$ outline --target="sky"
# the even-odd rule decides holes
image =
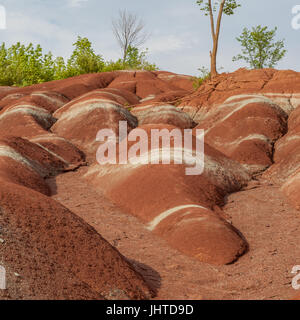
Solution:
[[[196,4],[196,0],[68,0],[0,0],[0,4],[6,9],[6,29],[0,31],[0,41],[10,45],[19,41],[25,44],[30,43],[41,44],[45,52],[50,50],[56,56],[68,57],[72,51],[72,45],[76,40],[77,36],[87,37],[93,44],[95,52],[103,55],[108,60],[120,58],[121,53],[111,28],[111,20],[118,15],[118,11],[125,9],[130,12],[137,14],[145,23],[145,30],[151,34],[144,47],[149,49],[148,61],[156,64],[160,69],[182,74],[195,75],[199,74],[198,68],[209,67],[209,54],[212,44],[208,17],[204,16]],[[240,0],[241,6],[233,16],[223,16],[218,57],[218,66],[221,72],[230,72],[247,65],[243,61],[237,62],[232,62],[232,57],[240,52],[240,45],[235,38],[241,34],[243,28],[261,25],[272,28],[278,26],[277,39],[285,39],[286,48],[288,52],[284,59],[277,65],[277,69],[291,69],[300,71],[299,51],[300,30],[293,29],[291,22],[293,18],[292,9],[295,5],[300,5],[300,0]]]

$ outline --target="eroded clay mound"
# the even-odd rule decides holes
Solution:
[[[57,202],[32,190],[0,180],[0,213],[1,237],[5,242],[0,246],[1,262],[9,271],[17,273],[22,280],[21,284],[12,283],[19,277],[11,278],[9,285],[9,291],[24,298],[61,299],[98,299],[102,297],[108,299],[146,299],[151,297],[152,293],[143,279],[125,259],[122,255],[100,236],[94,229]],[[13,292],[15,286],[18,292]]]
[[[187,94],[193,90],[193,86],[191,77],[178,75],[171,73],[165,74],[162,72],[136,71],[117,71],[115,72],[111,72],[90,74],[82,75],[66,79],[44,83],[22,88],[13,88],[2,90],[0,93],[0,99],[10,96],[11,101],[17,100],[26,95],[30,95],[34,92],[54,92],[62,95],[68,99],[71,100],[79,96],[94,90],[107,88],[120,89],[128,92],[128,97],[131,93],[135,94],[141,98],[145,98],[150,95],[157,94],[167,93],[171,91],[186,91]],[[0,103],[0,110],[2,106],[2,100]]]
[[[191,119],[189,115],[181,111],[173,105],[162,105],[164,104],[158,105],[159,104],[153,105],[144,105],[136,107],[131,110],[131,113],[137,117],[139,125],[152,124],[166,124],[173,125],[182,129],[190,129],[195,127],[196,123]]]
[[[168,241],[168,243],[180,251],[201,261],[216,264],[223,264],[233,262],[243,255],[247,249],[247,245],[245,241],[236,231],[231,224],[227,223],[224,219],[214,212],[203,207],[195,205],[183,205],[167,210],[159,215],[149,224],[148,228]]]
[[[61,172],[73,169],[84,164],[84,155],[75,147],[68,142],[62,140],[61,138],[48,136],[36,137],[33,142],[17,137],[5,137],[0,140],[0,177],[6,181],[19,184],[50,196],[50,191],[48,186],[45,181],[45,178],[56,175]]]
[[[217,105],[221,104],[227,99],[233,96],[248,94],[261,94],[271,99],[275,102],[282,105],[287,111],[295,109],[296,107],[300,105],[300,74],[294,71],[288,70],[262,69],[252,70],[240,69],[230,74],[224,73],[218,76],[211,81],[207,81],[194,93],[185,97],[181,102],[179,106],[185,110],[195,115],[195,117],[199,111],[200,117],[204,108],[207,110],[213,109]]]
[[[283,192],[287,197],[293,206],[298,210],[300,210],[300,170],[298,169],[294,174],[290,175],[286,181],[282,186],[282,188],[281,188]]]
[[[154,72],[157,76],[160,79],[177,87],[183,90],[192,92],[194,91],[193,82],[190,76],[184,75],[175,74],[170,72],[162,71],[158,71]]]
[[[283,192],[287,197],[293,206],[299,210],[300,209],[299,194],[300,181],[299,177],[300,163],[300,108],[298,107],[290,113],[288,121],[288,130],[286,134],[274,144],[274,164],[263,174],[263,178],[275,184],[280,185]]]
[[[239,162],[249,169],[253,173],[259,172],[264,170],[272,164],[273,160],[273,146],[276,141],[285,134],[287,127],[287,115],[283,109],[271,100],[263,96],[257,95],[244,95],[240,96],[235,96],[228,98],[225,102],[206,112],[202,117],[197,128],[201,128],[205,130],[205,141],[209,144],[229,157]]]
[[[4,110],[14,105],[36,105],[46,110],[51,113],[60,108],[70,100],[63,95],[54,91],[33,91],[31,94],[19,93],[9,95],[4,98],[0,101],[0,105],[2,108]]]
[[[52,117],[51,113],[35,104],[22,104],[16,104],[4,109],[0,113],[0,136],[4,136],[9,134],[12,135],[31,138],[30,137],[41,134],[46,133],[49,128],[55,123],[55,118]]]
[[[87,74],[65,79],[48,82],[20,88],[15,88],[7,92],[0,93],[0,98],[5,99],[9,94],[12,98],[14,94],[15,95],[21,97],[36,92],[54,92],[60,94],[66,98],[71,100],[90,91],[101,88],[108,87],[109,83],[113,81],[117,74],[113,72],[108,72],[106,73],[101,73]]]
[[[140,100],[140,106],[152,104],[158,105],[165,104],[170,104],[174,105],[174,106],[179,104],[181,98],[185,97],[187,93],[187,91],[183,90],[177,90],[175,91],[169,91],[165,93],[158,94],[154,94],[150,95],[145,98]]]
[[[84,97],[73,103],[66,105],[61,109],[54,113],[54,117],[58,117],[58,121],[52,126],[51,130],[60,136],[70,140],[88,153],[95,152],[97,144],[95,140],[99,130],[103,129],[107,129],[111,130],[118,135],[120,121],[126,121],[128,124],[128,131],[137,126],[137,119],[121,104],[110,98],[104,98],[102,92],[98,93],[93,93]]]
[[[263,175],[263,179],[280,186],[285,185],[282,189],[288,194],[297,189],[297,173],[300,161],[299,138],[300,73],[289,70],[277,70],[273,69],[251,70],[242,69],[230,74],[222,74],[210,81],[206,81],[196,92],[183,98],[177,107],[189,114],[193,120],[199,123],[198,128],[203,127],[206,131],[206,141],[217,149],[223,152],[231,158],[237,160],[245,165],[254,173],[266,170]],[[292,201],[296,206],[294,196],[292,196]]]
[[[172,92],[176,92],[184,90],[187,94],[191,92],[192,86],[192,82],[191,77],[186,76],[179,79],[180,76],[173,74],[169,74],[164,77],[159,73],[155,72],[141,71],[120,71],[114,81],[110,82],[109,88],[123,89],[136,94],[139,98],[143,99],[174,91]],[[172,77],[173,81],[169,78]]]
[[[159,130],[166,129],[170,131],[174,129],[181,130],[173,126],[165,125],[143,125],[130,132],[129,140],[141,129],[148,133],[143,143],[147,142],[147,147],[141,155],[141,159],[153,157],[158,160],[164,161],[171,154],[171,164],[154,164],[132,163],[115,165],[111,164],[93,164],[85,177],[97,187],[102,188],[108,197],[144,222],[148,228],[161,236],[172,246],[191,256],[205,262],[220,264],[225,264],[236,260],[247,248],[247,244],[223,218],[220,214],[212,210],[215,205],[221,205],[226,194],[240,189],[250,178],[247,171],[238,163],[227,158],[222,154],[207,145],[205,147],[205,160],[204,173],[200,175],[186,175],[186,168],[191,167],[195,164],[194,154],[196,143],[194,136],[193,150],[186,149],[187,154],[182,165],[173,163],[178,156],[178,152],[182,154],[185,149],[177,147],[173,139],[170,148],[159,145],[154,149],[149,140],[153,129]],[[191,216],[200,217],[195,224],[190,220]],[[126,143],[130,146],[134,144],[129,141],[121,141],[120,147]],[[208,230],[205,234],[199,235],[204,229]],[[200,219],[204,211],[206,219]],[[183,222],[176,223],[176,217]],[[183,239],[181,233],[188,234]],[[130,160],[130,152],[127,156]],[[169,220],[170,224],[164,222]],[[186,231],[190,228],[191,232]]]
[[[139,103],[139,98],[134,94],[120,89],[107,88],[103,89],[99,89],[91,91],[72,100],[68,103],[55,112],[54,117],[59,118],[76,104],[77,104],[91,100],[112,102],[122,106],[126,107],[130,105]]]
[[[4,95],[2,94],[4,93],[0,94],[0,98],[1,96],[5,96],[0,100],[0,111],[4,108],[8,106],[12,105],[22,98],[26,96],[26,94],[24,93],[14,93],[8,94],[10,93],[5,91]],[[12,88],[12,91],[16,91],[17,90]]]
[[[290,113],[288,124],[288,130],[287,134],[277,141],[274,148],[274,165],[268,170],[264,173],[264,177],[272,181],[273,183],[282,184],[300,168],[300,107]]]
[[[64,169],[65,171],[69,170],[73,170],[78,167],[85,164],[85,154],[71,143],[67,140],[54,134],[47,134],[33,137],[30,141],[36,144],[49,153],[53,155],[64,163]]]

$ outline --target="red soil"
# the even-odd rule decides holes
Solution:
[[[299,213],[290,206],[277,188],[253,181],[243,191],[230,195],[227,199],[224,209],[226,215],[243,234],[249,242],[249,252],[233,264],[221,266],[207,264],[188,257],[169,247],[167,243],[148,231],[140,221],[109,201],[98,188],[97,191],[81,177],[87,169],[83,168],[76,172],[72,172],[59,176],[54,180],[50,181],[54,192],[53,198],[63,204],[90,224],[123,254],[133,261],[134,265],[157,290],[158,294],[157,299],[255,299],[278,300],[292,299],[296,292],[292,289],[291,282],[293,277],[291,273],[293,266],[299,264],[300,222]]]
[[[292,267],[299,264],[300,222],[299,218],[300,120],[300,74],[292,71],[279,71],[271,69],[249,71],[242,69],[230,74],[222,74],[193,92],[191,78],[166,72],[132,71],[85,75],[24,88],[0,88],[0,262],[8,271],[8,290],[0,293],[2,299],[147,299],[156,297],[164,299],[288,299],[297,295],[291,287]],[[99,143],[94,140],[100,128],[110,128],[118,134],[119,120],[128,121],[128,133],[134,135],[138,129],[189,129],[205,129],[205,167],[202,176],[187,176],[184,171],[191,165],[187,160],[184,165],[138,165],[101,166],[94,160]],[[146,153],[166,150],[161,146],[157,149],[147,148]],[[175,151],[173,142],[169,148]]]

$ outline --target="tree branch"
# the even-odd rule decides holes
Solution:
[[[218,16],[216,30],[216,41],[218,41],[220,30],[221,23],[222,17],[223,12],[225,3],[226,0],[222,0],[222,2],[221,2]]]
[[[211,25],[211,30],[213,39],[215,40],[215,34],[214,19],[213,13],[212,4],[211,0],[209,0],[208,4],[209,8],[209,12]]]

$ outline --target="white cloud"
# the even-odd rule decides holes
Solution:
[[[69,8],[70,7],[81,7],[83,4],[84,3],[88,1],[89,0],[67,0]]]
[[[72,48],[70,47],[76,38],[76,34],[71,31],[54,23],[38,17],[34,17],[20,13],[10,13],[8,17],[8,25],[6,31],[2,35],[2,41],[3,41],[10,45],[19,41],[25,44],[31,42],[35,44],[40,43],[45,51],[51,50],[56,55],[68,56]]]
[[[179,37],[174,35],[166,35],[164,36],[160,36],[156,37],[154,36],[149,40],[147,42],[144,46],[148,47],[151,53],[152,54],[166,52],[174,51],[179,50],[185,47],[185,41]]]

